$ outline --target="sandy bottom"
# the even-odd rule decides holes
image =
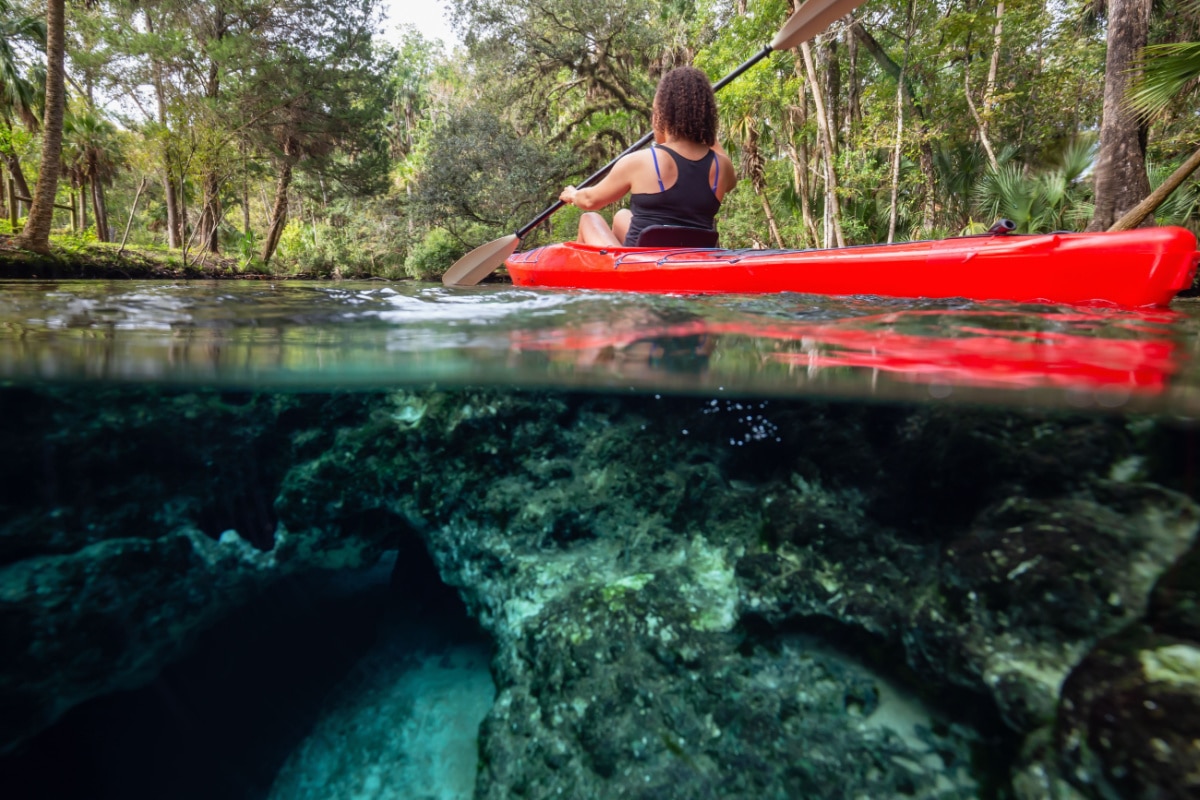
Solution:
[[[857,658],[848,654],[825,640],[813,636],[797,635],[789,639],[800,650],[824,658],[842,662],[869,677],[874,684],[878,695],[878,706],[859,722],[859,729],[868,735],[878,735],[885,731],[895,734],[911,750],[912,758],[892,758],[897,764],[915,773],[928,772],[937,776],[936,796],[978,796],[979,787],[975,778],[968,773],[966,764],[961,764],[951,770],[946,768],[936,750],[936,738],[932,733],[936,722],[948,722],[909,691]]]
[[[314,728],[281,768],[269,796],[275,800],[468,800],[473,795],[478,757],[478,728],[494,701],[495,689],[489,670],[487,646],[479,644],[431,644],[429,632],[394,625],[332,694]]]

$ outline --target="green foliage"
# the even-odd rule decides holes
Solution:
[[[44,68],[37,62],[29,63],[24,59],[21,48],[13,45],[30,45],[44,49],[46,38],[46,26],[43,18],[37,15],[21,13],[10,0],[0,0],[0,119],[10,126],[14,119],[21,119],[28,128],[36,128],[38,124],[38,112],[41,106],[41,85],[44,81]]]
[[[1061,154],[1059,163],[1037,173],[1014,161],[1003,164],[996,170],[989,170],[979,181],[975,189],[975,207],[983,220],[1010,219],[1017,224],[1017,232],[1027,233],[1082,229],[1093,210],[1088,200],[1088,188],[1081,180],[1094,159],[1094,143],[1085,136],[1068,144]]]
[[[32,146],[34,139],[30,133],[20,128],[0,126],[0,154],[24,157],[32,154],[33,150]]]
[[[292,219],[287,222],[281,235],[276,252],[278,259],[285,262],[297,262],[300,256],[312,243],[311,235],[307,230],[307,226],[298,220]]]
[[[405,272],[412,278],[425,281],[437,279],[459,258],[468,251],[458,239],[444,229],[434,228],[427,233],[420,243],[413,248],[404,263]]]
[[[480,75],[487,76],[478,86],[495,108],[505,108],[529,123],[528,129],[548,138],[570,139],[579,150],[595,150],[606,127],[596,125],[593,116],[615,112],[636,115],[648,123],[656,60],[671,58],[669,44],[678,28],[668,9],[650,0],[554,0],[548,3],[529,0],[459,0],[454,4],[455,16]]]
[[[62,156],[67,174],[77,183],[81,180],[110,183],[119,169],[123,167],[124,158],[122,142],[115,125],[90,108],[65,115],[63,130],[63,145]]]
[[[291,217],[269,269],[316,276],[436,277],[465,250],[518,229],[555,201],[562,186],[592,173],[648,130],[650,103],[658,77],[673,66],[695,62],[716,81],[768,44],[797,3],[785,0],[457,0],[451,5],[466,46],[453,54],[410,29],[395,46],[380,46],[370,35],[377,0],[249,0],[235,5],[169,0],[151,4],[104,2],[73,6],[67,47],[72,89],[63,155],[64,186],[101,182],[115,229],[134,211],[129,243],[165,245],[169,202],[193,225],[205,203],[219,213],[220,245],[246,270],[266,270],[258,261],[282,175]],[[1024,231],[1080,228],[1090,213],[1090,143],[1083,134],[1100,126],[1106,39],[1088,0],[1059,3],[1005,2],[1000,39],[996,39],[997,3],[927,4],[880,0],[856,9],[854,29],[841,19],[810,43],[817,74],[812,86],[797,50],[773,53],[720,92],[721,141],[740,170],[741,184],[727,199],[718,221],[726,246],[770,245],[769,211],[786,246],[815,246],[823,237],[826,171],[813,98],[818,91],[829,108],[842,228],[850,243],[883,241],[892,213],[892,159],[899,129],[901,154],[895,212],[901,237],[986,228],[998,215],[1014,218]],[[1149,150],[1158,174],[1195,148],[1196,39],[1200,37],[1198,0],[1157,2],[1139,108],[1153,115]],[[0,149],[32,185],[38,172],[39,142],[31,126],[40,92],[36,69],[40,19],[28,2],[0,0]],[[1195,178],[1159,209],[1158,221],[1200,226]],[[575,237],[579,212],[566,207],[526,238],[525,245]],[[117,118],[93,106],[88,95],[128,98]],[[980,142],[982,121],[999,163],[994,170]]]
[[[245,231],[235,241],[235,245],[238,256],[243,263],[249,265],[258,259],[259,249],[259,243],[258,238],[253,231]]]
[[[94,245],[99,241],[94,224],[81,231],[66,230],[57,234],[54,238],[55,243],[64,250],[74,253],[84,253],[90,245]]]
[[[481,108],[458,112],[431,133],[417,192],[414,197],[413,210],[422,221],[431,227],[444,229],[466,245],[470,229],[492,233],[511,233],[556,199],[558,189],[566,183],[570,156],[560,148],[554,150],[518,133],[510,124]]]
[[[1200,227],[1200,181],[1193,175],[1192,179],[1186,182],[1168,197],[1155,213],[1156,224]],[[1157,188],[1174,172],[1178,165],[1174,163],[1151,164],[1149,174],[1152,188]]]

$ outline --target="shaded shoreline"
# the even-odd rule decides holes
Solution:
[[[182,252],[132,247],[121,248],[113,243],[90,243],[73,250],[51,241],[51,254],[42,254],[16,248],[12,236],[0,234],[0,279],[67,279],[136,280],[176,279],[211,280],[313,280],[328,279],[369,280],[382,278],[358,272],[346,273],[331,276],[247,266],[240,259],[211,253],[190,253],[185,264]]]

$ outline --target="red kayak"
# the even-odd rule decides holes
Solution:
[[[832,295],[873,295],[903,297],[960,297],[978,300],[1043,301],[1058,303],[1106,303],[1134,307],[1167,305],[1178,292],[1191,286],[1200,259],[1194,234],[1181,227],[1160,227],[1121,232],[1039,234],[1032,235],[990,234],[887,245],[869,245],[823,250],[776,251],[681,248],[604,248],[567,241],[512,255],[504,262],[516,286],[528,286],[670,293],[767,293],[790,292]]]

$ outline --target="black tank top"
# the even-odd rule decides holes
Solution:
[[[635,246],[641,231],[652,225],[673,225],[709,229],[715,229],[714,219],[721,205],[709,180],[710,168],[716,156],[712,150],[697,161],[687,159],[665,146],[655,145],[657,150],[668,153],[676,163],[678,176],[674,184],[669,188],[657,193],[635,193],[631,195],[631,209],[633,217],[625,239],[625,246]]]

